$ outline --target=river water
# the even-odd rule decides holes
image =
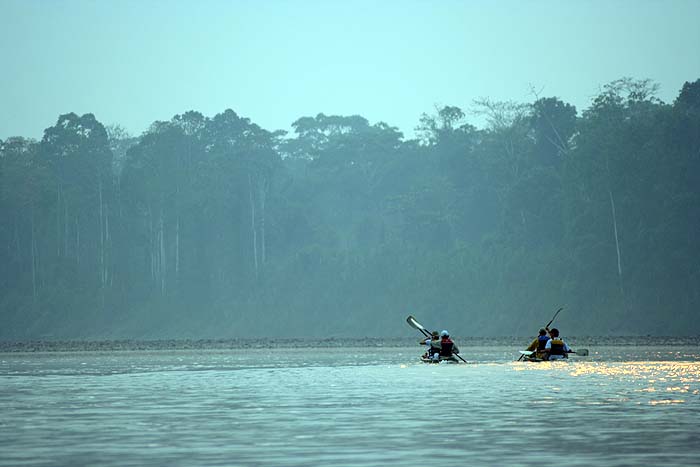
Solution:
[[[544,363],[514,362],[518,355],[510,345],[481,345],[461,349],[469,364],[422,364],[416,361],[421,349],[400,344],[372,347],[326,347],[214,348],[108,351],[0,352],[0,466],[209,466],[416,466],[429,463],[444,466],[530,466],[544,464],[567,466],[699,466],[700,458],[700,348],[692,338],[683,342],[589,345],[589,357],[572,357],[568,362]]]

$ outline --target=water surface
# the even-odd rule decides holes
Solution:
[[[699,466],[700,442],[697,426],[700,415],[700,350],[694,341],[673,344],[650,341],[645,345],[601,341],[595,346],[585,343],[592,355],[555,363],[514,363],[517,354],[510,345],[462,347],[469,365],[429,365],[416,362],[421,348],[401,345],[363,347],[273,346],[269,348],[209,348],[120,351],[8,352],[0,354],[0,466],[98,465],[367,466],[413,466],[436,462],[443,465],[528,466],[544,463],[572,466]]]

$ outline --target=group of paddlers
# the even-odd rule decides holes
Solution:
[[[450,338],[449,334],[447,330],[443,330],[439,333],[436,331],[432,331],[430,335],[420,341],[420,344],[426,346],[426,351],[423,356],[423,359],[438,362],[442,359],[448,359],[459,353],[459,349]]]
[[[567,345],[561,337],[558,329],[545,327],[539,330],[539,334],[531,343],[526,350],[533,353],[528,357],[534,359],[551,361],[568,358],[568,354],[572,352],[571,348]],[[427,346],[422,358],[425,360],[438,361],[450,358],[459,353],[459,349],[450,338],[448,330],[444,330],[439,333],[433,330],[430,335],[421,340],[419,344]]]
[[[573,352],[560,336],[559,330],[555,328],[550,329],[546,327],[539,330],[539,334],[525,350],[533,352],[529,357],[540,360],[558,360],[568,358],[568,354]]]
[[[558,328],[548,328],[563,308],[559,308],[554,316],[544,328],[540,329],[539,334],[528,347],[526,351],[520,351],[521,355],[520,360],[525,358],[530,361],[550,361],[568,358],[568,353],[575,353],[564,341],[561,337]],[[406,320],[410,326],[420,331],[425,337],[419,343],[427,347],[422,357],[423,362],[438,362],[446,360],[455,363],[458,359],[467,362],[459,355],[459,350],[451,339],[448,331],[444,330],[439,333],[435,331],[430,332],[416,320],[413,316],[409,315]],[[588,355],[588,349],[578,349],[577,354],[583,356]]]

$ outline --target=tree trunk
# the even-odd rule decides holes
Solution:
[[[178,284],[179,282],[180,258],[180,217],[178,212],[176,221],[175,244],[175,283]]]
[[[148,239],[148,247],[150,258],[150,271],[151,279],[152,283],[156,282],[157,278],[156,272],[155,249],[155,239],[153,225],[152,212],[150,204],[148,204],[147,209],[147,218],[149,232]]]
[[[624,297],[623,279],[623,275],[621,265],[621,254],[618,235],[618,229],[617,225],[615,205],[613,195],[611,189],[609,189],[609,196],[610,200],[614,231],[614,235],[616,247],[617,257],[617,266],[619,283],[620,291]]]
[[[35,231],[35,221],[34,206],[32,203],[31,210],[31,261],[32,283],[32,291],[33,303],[35,307],[37,304],[37,264],[37,259]]]
[[[176,175],[176,197],[175,204],[176,214],[175,237],[175,285],[177,290],[179,282],[180,260],[180,183],[179,176],[182,170],[180,158],[178,156],[178,172]],[[188,140],[188,157],[191,150],[191,140]]]
[[[160,281],[161,295],[164,296],[166,291],[166,258],[165,254],[164,231],[164,226],[163,211],[161,206],[159,217],[159,261]]]
[[[67,209],[67,205],[64,200],[63,206],[64,206],[63,214],[64,238],[64,254],[68,259],[70,256],[68,252],[69,248],[69,233],[68,220],[69,218]]]
[[[258,263],[257,242],[256,219],[256,213],[255,206],[254,193],[252,183],[252,177],[249,172],[248,176],[249,182],[249,197],[251,212],[251,226],[252,240],[254,263],[254,272],[257,280],[258,274]]]
[[[14,241],[15,245],[15,256],[18,261],[21,261],[22,257],[21,244],[20,240],[19,227],[19,212],[15,217]]]
[[[100,284],[102,289],[104,289],[105,281],[105,269],[104,246],[104,222],[103,199],[102,181],[98,174],[98,184],[99,206],[100,239],[99,243],[100,247],[99,258],[99,268]]]
[[[57,257],[60,258],[61,256],[61,243],[62,245],[61,232],[61,187],[60,182],[57,186],[56,214],[56,237]]]
[[[75,219],[76,231],[76,264],[80,266],[80,228],[79,217],[77,214]]]
[[[106,209],[105,212],[105,268],[105,284],[111,283],[110,265],[111,261],[110,259],[111,245],[110,233],[109,224],[109,209]]]
[[[261,247],[261,261],[263,268],[266,263],[266,253],[265,230],[265,213],[266,191],[266,186],[262,184],[259,191],[260,205],[260,225]]]

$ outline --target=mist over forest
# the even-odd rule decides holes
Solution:
[[[130,136],[117,125],[105,125],[93,115],[66,113],[37,140],[13,136],[0,142],[0,339],[174,338],[400,336],[415,334],[403,321],[410,312],[430,326],[448,327],[455,336],[532,335],[559,307],[566,306],[557,322],[567,335],[687,335],[700,333],[700,80],[685,83],[672,103],[657,99],[654,82],[627,78],[606,84],[585,109],[577,109],[560,97],[535,96],[527,103],[481,100],[466,108],[447,105],[425,110],[414,138],[407,138],[388,122],[373,123],[359,115],[300,116],[290,133],[265,129],[230,108],[210,117],[192,110],[152,124],[141,136]]]

